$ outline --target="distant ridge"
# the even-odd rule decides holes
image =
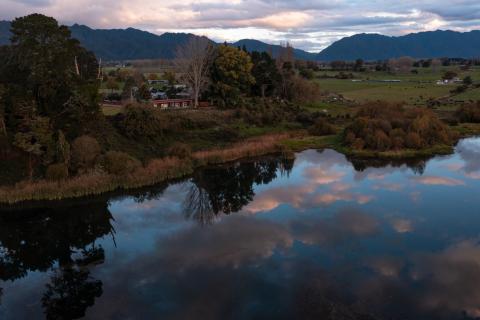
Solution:
[[[382,60],[404,56],[409,56],[415,58],[438,58],[442,57],[461,58],[473,58],[480,57],[480,31],[474,31],[463,33],[451,31],[433,31],[410,34],[398,37],[392,37],[376,34],[359,34],[341,39],[322,51],[317,56],[317,60],[327,61],[338,60],[353,60],[360,58],[367,60]]]
[[[248,51],[271,52],[274,57],[277,57],[280,53],[282,46],[278,45],[271,45],[258,40],[250,39],[242,39],[230,45],[234,46],[241,47],[245,46]],[[316,60],[317,54],[298,49],[293,49],[294,55],[296,59],[305,60]]]
[[[79,40],[83,46],[95,53],[97,57],[106,60],[127,60],[150,59],[170,59],[175,57],[176,48],[197,35],[182,33],[166,33],[158,35],[132,28],[122,29],[93,29],[87,26],[76,24],[70,27],[73,37]],[[246,39],[230,44],[233,46],[245,47],[250,51],[271,51],[275,57],[280,51],[281,46],[277,45],[270,45],[257,40]],[[9,44],[10,32],[10,22],[6,21],[0,21],[0,45]],[[294,54],[297,59],[312,60],[316,59],[316,54],[297,49],[294,49]]]
[[[192,34],[180,33],[165,33],[159,36],[148,32],[139,30],[132,28],[125,29],[95,30],[83,25],[76,24],[70,27],[73,37],[77,39],[88,49],[94,52],[100,58],[107,60],[126,60],[149,59],[155,59],[159,58],[168,59],[174,58],[177,47],[185,43],[190,39],[197,36]]]
[[[366,60],[384,60],[404,56],[410,56],[414,58],[434,58],[438,57],[467,58],[480,58],[480,31],[473,31],[464,33],[452,31],[434,31],[410,34],[398,37],[391,37],[378,34],[359,34],[341,39],[317,54],[308,52],[298,49],[294,49],[295,59],[324,61],[343,60],[352,61],[359,58]],[[176,48],[196,35],[184,33],[166,33],[158,35],[132,28],[124,29],[93,29],[87,26],[75,24],[71,26],[72,36],[78,39],[88,49],[94,52],[98,58],[106,60],[170,59],[174,57]],[[268,44],[258,40],[250,39],[245,39],[229,44],[233,46],[245,47],[250,51],[263,51],[270,52],[277,57],[282,46]],[[0,45],[9,43],[10,33],[10,21],[0,21]]]

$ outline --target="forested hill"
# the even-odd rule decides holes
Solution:
[[[73,37],[79,40],[83,46],[95,53],[97,57],[106,60],[125,60],[148,59],[155,59],[159,58],[170,59],[175,56],[176,48],[196,36],[192,34],[180,33],[165,33],[159,36],[151,33],[132,28],[124,29],[99,30],[92,29],[86,26],[76,24],[70,27]]]
[[[0,45],[4,45],[9,43],[10,33],[10,22],[4,21],[0,21]]]
[[[269,52],[275,57],[279,55],[283,47],[279,45],[271,45],[261,41],[252,39],[244,39],[231,44],[237,47],[241,47],[245,46],[248,51]],[[293,51],[295,58],[301,60],[316,60],[317,54],[294,48]]]
[[[409,56],[415,58],[436,58],[440,57],[463,58],[473,58],[480,57],[480,31],[474,31],[463,33],[451,31],[434,31],[410,34],[398,37],[392,37],[376,34],[360,34],[344,38],[336,42],[318,54],[317,60],[327,61],[338,60],[353,60],[360,58],[367,60],[381,60],[405,56]]]
[[[311,53],[298,49],[294,49],[295,58],[303,60],[331,61],[336,60],[354,60],[360,58],[367,60],[381,60],[405,56],[410,56],[414,58],[429,58],[442,57],[473,58],[480,57],[480,31],[474,31],[463,33],[451,31],[434,31],[428,32],[416,33],[398,37],[391,37],[378,34],[360,34],[344,38],[336,42],[318,54]],[[132,28],[124,29],[92,29],[86,26],[76,24],[70,27],[73,37],[79,39],[83,46],[95,53],[97,57],[106,60],[129,60],[144,59],[173,58],[177,47],[196,35],[183,33],[167,33],[158,35]],[[264,51],[271,52],[275,57],[280,53],[281,46],[268,44],[261,41],[250,39],[243,39],[230,45],[235,46],[245,47],[250,51]],[[0,21],[0,45],[8,43],[10,23],[6,21]]]
[[[106,60],[126,60],[149,59],[170,59],[175,56],[176,48],[180,45],[185,43],[191,38],[196,36],[192,34],[180,33],[166,33],[158,35],[132,28],[124,29],[93,29],[83,25],[76,24],[70,27],[73,37],[79,40],[84,47],[94,52],[97,57]],[[260,41],[254,40],[241,40],[230,45],[235,46],[245,47],[250,51],[271,51],[275,57],[280,52],[281,46],[277,45],[270,45]],[[0,24],[0,45],[9,43],[10,31],[9,33],[10,23],[3,20]],[[308,60],[314,60],[316,55],[299,49],[294,49],[294,54],[297,59]]]

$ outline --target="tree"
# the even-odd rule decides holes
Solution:
[[[459,75],[455,72],[450,70],[448,71],[446,71],[443,76],[442,79],[447,80],[451,80],[458,76]]]
[[[58,163],[62,163],[68,166],[69,165],[71,156],[70,151],[70,145],[67,140],[64,134],[60,129],[58,133],[57,144],[57,159],[56,159]]]
[[[4,88],[0,83],[0,156],[8,154],[9,150],[9,144],[8,137],[7,128],[5,120],[5,107],[3,99],[3,96],[5,92]]]
[[[11,24],[12,35],[11,40],[12,55],[9,61],[18,76],[11,83],[23,87],[27,95],[30,91],[37,106],[39,114],[43,116],[51,116],[62,111],[64,104],[69,98],[73,91],[83,92],[82,88],[90,82],[98,86],[97,78],[98,74],[98,64],[93,54],[82,48],[77,40],[72,38],[68,27],[59,25],[55,19],[38,14],[34,14],[16,19]]]
[[[466,76],[463,80],[463,84],[469,86],[473,84],[473,81],[471,76]]]
[[[125,84],[122,91],[121,98],[124,100],[130,100],[130,102],[133,102],[133,88],[136,84],[134,78],[132,77],[128,77],[125,82]]]
[[[213,63],[211,72],[212,84],[211,90],[213,95],[221,106],[226,107],[234,107],[238,105],[240,96],[249,91],[251,86],[255,83],[255,79],[252,75],[253,64],[249,55],[241,50],[233,47],[222,45],[217,48],[216,52],[216,56]]]
[[[163,76],[164,79],[168,81],[169,85],[172,86],[176,83],[176,77],[175,72],[171,71],[166,71]]]
[[[81,268],[63,268],[56,272],[51,279],[51,284],[46,285],[47,290],[42,298],[42,304],[45,310],[46,319],[76,319],[84,317],[87,308],[93,306],[96,298],[100,297],[103,293],[102,286],[102,282],[91,277],[89,271]]]
[[[155,73],[150,73],[148,77],[149,80],[158,80],[158,75]]]
[[[52,147],[53,143],[53,137],[50,124],[50,119],[46,117],[36,117],[29,119],[25,119],[22,128],[22,130],[16,133],[14,139],[14,145],[28,154],[28,168],[29,178],[32,179],[33,175],[33,158],[36,156],[40,156],[48,154],[47,159],[51,158]]]
[[[70,108],[72,96],[76,96],[85,103],[83,110],[88,114],[98,116],[100,112],[98,101],[98,89],[99,85],[98,76],[99,66],[93,54],[82,48],[77,40],[71,38],[69,29],[64,26],[59,26],[55,19],[38,14],[35,14],[15,19],[11,25],[12,36],[11,45],[0,47],[0,83],[4,84],[5,103],[1,103],[5,109],[7,131],[18,132],[21,120],[26,118],[22,115],[18,119],[17,114],[22,114],[23,102],[28,101],[35,111],[28,117],[48,117],[54,130],[62,129],[67,136],[76,136],[79,132],[70,132],[69,127],[78,128],[70,124],[71,117],[77,117],[72,122],[82,125],[79,116],[83,118],[84,113]]]
[[[259,95],[263,98],[268,95],[271,95],[278,86],[280,81],[280,75],[276,66],[276,62],[268,53],[264,52],[260,53],[255,51],[251,53],[252,64],[253,62],[252,74],[255,79],[255,83],[252,87],[252,90],[255,95]]]
[[[72,145],[72,161],[75,166],[78,170],[83,171],[89,169],[93,167],[97,159],[100,154],[101,150],[100,146],[95,138],[88,136],[81,136],[74,141]]]
[[[433,59],[430,64],[433,71],[435,72],[439,71],[437,70],[442,66],[442,62],[438,59]]]
[[[191,88],[194,101],[194,108],[198,107],[199,99],[200,96],[207,84],[209,79],[208,75],[210,70],[210,66],[214,49],[208,38],[192,37],[188,42],[183,45],[178,47],[175,62],[178,68],[182,73],[182,77]]]
[[[138,100],[141,101],[147,101],[151,99],[151,94],[146,84],[143,84],[138,90],[137,94],[136,95]]]
[[[413,58],[405,56],[406,57],[401,57],[397,59],[390,59],[389,61],[389,65],[390,71],[394,72],[409,73],[411,69],[415,60]]]
[[[359,72],[363,70],[364,62],[362,59],[357,59],[354,66],[354,71]]]
[[[345,70],[347,65],[345,61],[339,60],[335,61],[332,61],[330,64],[331,69],[337,71],[341,70]]]
[[[114,90],[118,90],[119,89],[119,85],[115,79],[113,78],[109,78],[106,84],[106,88],[110,90],[111,90],[112,94]]]

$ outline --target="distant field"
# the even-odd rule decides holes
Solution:
[[[102,106],[102,111],[104,115],[109,116],[114,116],[124,111],[124,107],[120,106],[104,106],[106,105]]]
[[[466,92],[456,96],[455,97],[456,100],[465,100],[463,101],[472,100],[480,100],[480,88],[475,88],[477,89],[470,90]]]
[[[458,84],[446,85],[437,85],[435,81],[440,80],[445,71],[449,70],[457,72],[462,79],[468,75],[477,83],[480,83],[480,68],[476,67],[468,71],[461,71],[455,67],[445,67],[437,69],[438,70],[418,68],[419,74],[391,74],[384,72],[376,72],[354,73],[355,79],[364,80],[360,82],[356,82],[351,79],[318,79],[321,89],[325,91],[341,94],[346,98],[360,102],[376,100],[382,100],[392,102],[403,102],[414,105],[423,104],[428,100],[432,98],[437,98],[449,95],[451,90],[456,88]],[[474,89],[454,97],[457,100],[480,100],[480,89]],[[373,82],[376,80],[399,80],[403,81],[399,83],[391,83]],[[339,72],[326,72],[330,77]],[[318,75],[323,75],[325,72],[319,72]]]

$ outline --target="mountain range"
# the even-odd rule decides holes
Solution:
[[[329,61],[338,60],[345,60],[350,61],[360,58],[366,60],[382,60],[404,56],[409,56],[415,58],[435,58],[442,57],[473,58],[480,57],[480,31],[472,31],[463,33],[452,31],[433,31],[410,34],[398,37],[393,37],[376,34],[359,34],[341,39],[318,53],[313,53],[298,49],[294,49],[295,58],[303,60]],[[94,52],[98,58],[106,60],[169,59],[174,58],[176,48],[196,35],[184,33],[166,33],[159,35],[132,28],[124,29],[93,29],[83,25],[76,24],[70,27],[73,37],[78,39],[84,47]],[[268,44],[261,41],[250,39],[245,39],[229,44],[233,46],[245,47],[250,51],[264,51],[271,52],[275,57],[280,53],[281,46]],[[10,31],[10,21],[0,21],[0,45],[9,43]]]

